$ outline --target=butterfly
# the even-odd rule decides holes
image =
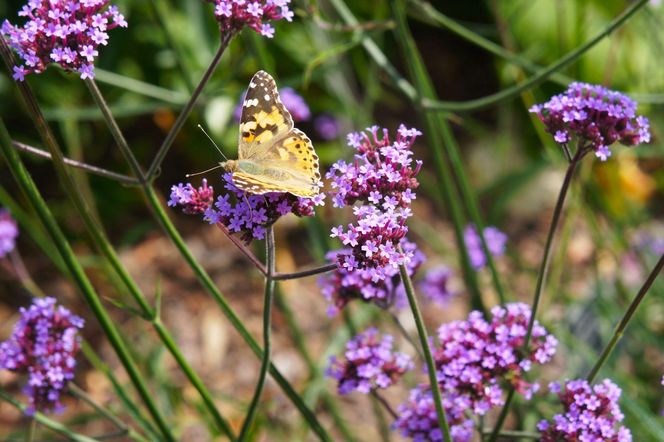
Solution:
[[[262,194],[270,192],[287,192],[300,197],[313,197],[319,193],[320,185],[319,159],[310,140],[305,133],[294,127],[292,117],[281,101],[275,81],[269,73],[259,70],[251,79],[242,107],[242,114],[239,129],[238,160],[231,160],[220,163],[221,167],[232,174],[232,180],[236,187],[250,194]]]

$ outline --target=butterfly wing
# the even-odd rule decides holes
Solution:
[[[263,155],[272,142],[286,135],[294,126],[292,117],[281,101],[278,92],[276,84],[271,75],[264,71],[259,71],[251,78],[243,104],[242,114],[240,124],[240,133],[238,147],[238,156],[240,160],[245,159],[252,160]]]
[[[238,161],[239,166],[233,175],[233,181],[237,187],[250,193],[259,194],[271,192],[288,192],[298,196],[307,197],[315,196],[319,191],[320,178],[318,157],[309,138],[301,131],[294,128],[291,115],[280,100],[274,79],[267,72],[259,71],[252,78],[244,101],[240,129]],[[243,164],[252,166],[243,168]]]
[[[319,161],[312,144],[308,137],[302,131],[294,128],[283,137],[273,143],[266,152],[262,152],[251,160],[253,173],[246,172],[240,167],[233,175],[233,182],[239,188],[250,193],[257,194],[272,192],[288,192],[299,197],[313,197],[319,193],[320,183]]]

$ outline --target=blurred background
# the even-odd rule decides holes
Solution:
[[[565,88],[573,80],[596,83],[630,94],[639,104],[638,112],[651,119],[652,143],[634,148],[615,146],[607,163],[588,157],[577,172],[555,250],[539,318],[561,341],[555,361],[539,372],[540,382],[584,376],[664,247],[664,153],[661,138],[664,73],[660,66],[664,51],[664,5],[654,1],[569,66],[536,87],[482,109],[448,114],[466,171],[478,196],[485,221],[508,234],[507,254],[496,262],[510,300],[530,302],[551,214],[566,165],[561,151],[527,110]],[[345,3],[360,24],[347,26],[337,8],[343,1],[294,1],[295,21],[276,23],[276,36],[269,41],[247,29],[233,40],[195,110],[164,161],[155,186],[166,199],[172,185],[185,181],[184,175],[214,166],[221,157],[196,126],[202,124],[229,158],[236,158],[238,130],[233,114],[250,77],[260,68],[272,73],[281,89],[289,87],[304,98],[311,115],[295,124],[312,138],[324,170],[338,159],[352,156],[344,135],[375,124],[395,132],[399,124],[425,129],[416,109],[363,47],[362,38],[371,38],[403,77],[410,78],[397,39],[388,1]],[[508,61],[439,25],[409,2],[409,25],[440,100],[465,101],[493,94],[527,78],[595,36],[631,3],[622,1],[494,1],[432,2],[434,8],[470,32],[519,56]],[[130,271],[148,295],[162,285],[164,318],[185,354],[218,399],[223,414],[239,427],[257,376],[259,361],[252,355],[153,220],[138,191],[101,177],[77,171],[75,176]],[[147,167],[216,50],[220,37],[210,4],[200,1],[151,0],[143,2],[116,1],[130,28],[110,30],[110,41],[97,60],[97,80],[140,163]],[[198,398],[144,321],[110,303],[128,296],[89,243],[84,229],[47,160],[21,154],[108,307],[131,343],[158,401],[185,440],[220,440],[200,418]],[[333,381],[321,377],[329,354],[339,353],[348,332],[341,317],[329,318],[315,278],[281,284],[281,299],[274,317],[274,361],[315,409],[323,389],[335,393]],[[622,405],[627,424],[638,441],[664,440],[664,396],[660,382],[664,367],[664,282],[659,278],[600,377],[610,377],[623,388]],[[83,82],[53,66],[41,75],[27,78],[69,158],[130,174]],[[426,132],[415,145],[416,157],[424,161],[410,235],[428,257],[420,274],[442,262],[457,271],[452,283],[458,295],[446,306],[427,305],[424,313],[431,331],[448,320],[464,318],[471,307],[460,273],[452,228]],[[129,382],[81,298],[61,270],[41,227],[0,158],[0,205],[10,209],[21,225],[18,247],[29,273],[42,290],[88,320],[84,338],[94,345],[121,382]],[[187,243],[258,340],[261,332],[262,278],[216,227],[171,209],[170,214]],[[329,227],[348,222],[347,214],[328,205],[315,220],[283,219],[277,225],[277,267],[284,272],[322,262],[325,250],[339,246],[326,239]],[[313,436],[278,387],[270,381],[260,411],[256,440],[311,440]],[[6,68],[0,75],[0,113],[14,140],[42,148]],[[10,274],[0,270],[0,340],[9,336],[19,307],[29,304],[30,295]],[[370,400],[358,393],[341,398],[341,412],[361,441],[378,438]],[[121,414],[122,409],[106,376],[82,357],[76,381],[98,400]],[[101,434],[108,426],[87,406],[71,399],[61,419],[86,434]],[[349,310],[360,325],[374,324],[396,333],[390,318],[373,305],[352,305]],[[0,439],[9,440],[22,423],[18,410],[0,402]],[[528,414],[516,416],[532,427],[541,415],[554,414],[553,401],[540,400]],[[7,0],[0,3],[0,19],[23,23],[16,15],[23,1]],[[306,339],[312,367],[294,344],[291,314]],[[487,306],[498,302],[486,268],[478,274]],[[19,392],[19,379],[0,372],[0,382],[8,391]],[[394,407],[407,397],[405,385],[386,395]],[[222,191],[218,171],[206,175],[211,185]],[[330,418],[320,409],[321,421],[330,428]],[[409,315],[397,312],[410,330]],[[415,375],[405,381],[411,385],[422,379]],[[414,353],[403,340],[402,350]]]

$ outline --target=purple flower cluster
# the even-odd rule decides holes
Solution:
[[[451,269],[445,265],[441,264],[428,270],[423,278],[419,283],[419,292],[431,301],[445,306],[455,294],[448,286],[453,273]]]
[[[329,114],[324,113],[316,117],[314,121],[314,126],[317,133],[320,138],[324,140],[332,140],[338,137],[340,133],[341,129],[339,122],[335,117]]]
[[[394,429],[399,431],[402,436],[407,437],[417,442],[443,441],[443,434],[440,428],[433,398],[430,388],[426,385],[411,390],[408,401],[399,405],[397,409],[398,417],[393,425]],[[443,406],[450,429],[450,432],[453,442],[467,442],[471,440],[473,435],[473,420],[465,416],[464,409],[457,404],[447,396],[443,396]]]
[[[322,276],[319,281],[323,295],[330,304],[328,311],[328,316],[334,316],[355,298],[368,302],[372,302],[385,309],[394,304],[398,308],[405,304],[405,291],[397,268],[390,266],[385,269],[386,277],[377,281],[373,276],[373,270],[359,269],[350,270],[338,267],[335,271]],[[424,260],[424,255],[415,244],[404,238],[401,243],[403,250],[411,257],[406,264],[407,271],[412,278]],[[352,254],[352,249],[342,249],[328,253],[327,259],[331,260],[338,259],[340,254]]]
[[[104,11],[110,0],[81,0],[75,1],[30,0],[17,15],[29,18],[23,26],[16,26],[5,20],[0,31],[9,37],[9,43],[23,60],[24,65],[14,67],[13,78],[22,82],[26,74],[43,72],[50,63],[57,63],[67,71],[80,73],[81,79],[94,78],[94,62],[99,46],[108,44],[108,31],[116,27],[127,27],[127,22],[115,6],[110,6]]]
[[[629,146],[650,142],[649,122],[646,117],[636,115],[637,103],[625,95],[597,85],[573,82],[564,93],[552,97],[548,102],[531,107],[530,112],[535,113],[544,124],[546,131],[552,134],[557,143],[564,145],[576,139],[582,148],[592,148],[598,158],[604,161],[612,154],[608,147],[617,142]]]
[[[551,421],[544,420],[538,423],[538,428],[542,433],[541,442],[553,442],[561,440],[571,441],[606,442],[632,442],[631,432],[624,426],[617,427],[624,417],[617,402],[621,394],[620,388],[607,378],[592,388],[586,380],[575,380],[567,381],[563,387],[557,382],[551,383],[549,387],[552,392],[557,393],[563,406],[564,414],[556,414]]]
[[[19,232],[16,222],[8,211],[4,209],[0,209],[0,258],[4,257],[11,252],[15,247],[15,243]]]
[[[273,38],[275,30],[273,26],[266,22],[284,19],[291,22],[295,14],[288,8],[289,0],[207,0],[205,1],[215,4],[214,14],[220,26],[220,29],[223,34],[240,32],[245,25],[266,37]]]
[[[387,270],[390,266],[395,268],[409,260],[411,256],[398,250],[398,245],[408,231],[405,222],[412,214],[410,204],[415,197],[414,189],[419,185],[416,176],[422,165],[422,161],[413,161],[411,148],[415,140],[422,133],[415,129],[408,129],[401,124],[395,141],[391,143],[387,130],[382,129],[382,138],[379,137],[379,128],[375,126],[362,133],[352,133],[348,135],[348,144],[357,151],[352,164],[341,160],[334,164],[326,176],[331,182],[332,189],[330,193],[335,207],[346,207],[361,202],[352,208],[357,219],[356,224],[349,224],[346,228],[339,226],[332,229],[332,237],[338,237],[344,245],[352,247],[352,254],[339,254],[339,267],[349,270],[371,270],[373,279],[377,281],[391,276]]]
[[[0,368],[20,373],[28,373],[28,383],[23,391],[30,397],[30,404],[27,413],[31,414],[37,411],[59,411],[63,408],[59,398],[66,388],[67,382],[73,379],[80,339],[78,333],[84,324],[83,320],[62,306],[57,306],[54,298],[48,297],[41,299],[35,299],[28,309],[20,308],[21,317],[15,326],[11,337],[7,341],[0,343]]]
[[[212,224],[221,223],[232,233],[241,233],[243,240],[248,243],[253,239],[264,239],[266,227],[274,223],[282,216],[291,213],[297,216],[314,216],[314,207],[324,205],[325,194],[321,193],[312,198],[303,198],[294,196],[288,193],[268,193],[261,195],[248,194],[237,188],[233,183],[231,173],[223,173],[222,178],[229,193],[217,197],[216,202],[204,211],[205,220]]]
[[[487,259],[482,246],[481,239],[474,225],[467,225],[464,231],[464,240],[472,267],[477,271],[487,265]],[[490,226],[484,229],[483,235],[488,249],[492,256],[496,257],[504,254],[507,240],[507,236],[496,227]]]
[[[404,374],[414,366],[409,356],[392,350],[394,338],[386,334],[381,337],[377,329],[371,328],[356,336],[347,342],[343,361],[334,356],[330,357],[330,365],[326,374],[338,381],[338,392],[343,395],[355,390],[365,394],[377,389],[384,389],[390,386],[400,379]]]
[[[197,214],[204,214],[214,201],[214,191],[212,187],[207,185],[207,180],[203,178],[201,186],[197,189],[189,183],[175,185],[171,187],[171,191],[170,198],[168,202],[169,207],[181,206],[184,213],[192,215]]]
[[[471,312],[467,321],[455,321],[441,326],[438,330],[438,344],[433,353],[440,383],[446,393],[455,397],[455,402],[462,408],[467,408],[478,414],[483,415],[493,407],[503,404],[503,384],[508,383],[528,399],[539,388],[538,384],[530,384],[524,380],[524,373],[529,371],[533,363],[543,364],[549,361],[555,353],[557,339],[535,321],[527,351],[524,352],[523,347],[531,312],[528,305],[521,303],[512,303],[505,306],[496,306],[491,311],[492,319],[489,324],[478,311]]]

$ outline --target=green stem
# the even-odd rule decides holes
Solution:
[[[151,182],[154,179],[161,164],[173,143],[177,135],[191,113],[199,97],[215,70],[224,52],[234,35],[233,32],[222,36],[220,45],[213,59],[194,90],[189,100],[174,123],[155,156],[147,172],[146,179]]]
[[[259,345],[241,321],[226,299],[218,289],[209,275],[197,261],[191,253],[184,241],[164,210],[162,205],[152,187],[148,185],[144,190],[149,203],[155,215],[160,222],[164,230],[203,286],[217,303],[219,307],[232,325],[251,349],[258,357],[262,359],[262,351]],[[307,406],[298,394],[273,364],[270,364],[270,374],[307,421],[312,429],[322,441],[332,441],[331,437],[319,422],[314,414]]]
[[[529,344],[543,290],[544,283],[548,269],[550,260],[550,254],[558,224],[563,211],[565,199],[575,170],[579,162],[587,152],[585,146],[579,145],[575,154],[568,166],[558,197],[547,236],[535,290],[528,327],[524,343],[523,348],[527,350]],[[511,386],[507,397],[489,440],[489,442],[495,442],[497,439],[509,411],[515,392]]]
[[[530,439],[538,439],[541,437],[541,433],[522,431],[501,431],[498,435],[502,438],[506,438],[519,439],[523,438]],[[493,431],[490,429],[485,429],[482,433],[484,435],[488,435]]]
[[[423,353],[425,357],[428,375],[439,423],[440,428],[443,433],[443,438],[445,442],[452,442],[450,430],[442,403],[441,393],[437,377],[437,373],[428,339],[428,334],[416,299],[412,282],[407,270],[406,266],[403,264],[399,266],[401,279],[405,289],[411,311],[418,330],[418,334]],[[397,252],[403,253],[400,245]]]
[[[37,421],[34,417],[28,417],[29,421],[25,436],[25,442],[33,442],[36,433]]]
[[[56,221],[34,182],[12,146],[10,137],[2,119],[0,117],[0,145],[12,174],[29,199],[42,223],[52,238],[73,278],[123,365],[135,387],[166,440],[175,440],[169,426],[154,402],[145,382],[118,331],[103,306],[98,295],[84,271],[66,238]]]
[[[66,437],[70,440],[77,442],[97,442],[95,439],[73,432],[64,425],[50,419],[40,412],[36,412],[32,418],[32,420],[47,428],[52,430]],[[4,390],[0,389],[0,399],[4,400],[22,412],[25,413],[27,406],[19,402],[9,395]]]
[[[589,383],[593,382],[599,371],[610,355],[621,338],[625,330],[637,309],[655,280],[664,267],[664,255],[662,255],[634,299],[631,303],[620,322],[615,329],[612,338],[603,351],[599,359],[586,378]]]
[[[485,312],[486,308],[482,298],[476,273],[470,264],[470,260],[464,237],[463,229],[466,224],[459,197],[455,191],[454,170],[447,161],[444,154],[452,158],[450,151],[453,147],[451,132],[443,115],[427,112],[420,108],[419,112],[426,124],[426,134],[430,141],[438,178],[442,181],[440,187],[452,218],[456,241],[458,246],[460,263],[465,283],[470,293],[472,307]],[[435,98],[436,92],[411,33],[406,20],[405,7],[402,0],[391,0],[397,26],[397,37],[403,53],[407,60],[407,64],[420,96]]]
[[[113,137],[117,142],[121,152],[125,159],[128,163],[133,173],[139,181],[140,186],[146,183],[145,176],[140,165],[130,148],[125,138],[101,93],[94,79],[88,78],[84,81],[90,92],[93,99],[102,113],[105,121]]]
[[[275,283],[273,277],[275,270],[275,245],[273,227],[271,226],[267,228],[265,241],[266,245],[266,266],[267,272],[265,286],[263,320],[263,338],[264,344],[261,365],[254,395],[251,402],[244,422],[238,438],[240,442],[245,440],[252,425],[264,386],[270,361],[271,343],[271,320],[274,295],[274,289]]]
[[[496,93],[476,99],[461,102],[453,101],[445,101],[433,100],[426,98],[422,100],[422,106],[426,109],[449,112],[477,110],[517,96],[523,91],[531,88],[541,83],[554,73],[571,64],[592,48],[604,38],[612,33],[636,12],[647,4],[649,0],[639,0],[630,6],[611,22],[600,32],[594,37],[587,42],[576,49],[569,52],[558,60],[525,81]]]
[[[152,318],[151,323],[161,340],[178,364],[189,381],[196,389],[201,397],[206,408],[211,415],[218,429],[233,441],[235,436],[230,425],[220,413],[211,394],[200,377],[189,364],[167,329],[161,321],[157,312],[150,307],[144,295],[119,260],[112,247],[105,238],[96,238],[97,245],[102,249],[116,271],[120,276],[134,299],[139,305],[145,317]],[[101,111],[113,136],[130,166],[134,175],[138,177],[142,190],[147,184],[144,174],[115,119],[94,80],[89,79],[85,81],[90,92]]]
[[[64,157],[63,160],[66,165],[84,170],[89,173],[114,180],[126,185],[137,185],[138,181],[134,178],[82,162],[81,162]],[[50,153],[32,146],[16,141],[12,141],[13,146],[18,149],[43,158],[52,159],[52,155]]]

